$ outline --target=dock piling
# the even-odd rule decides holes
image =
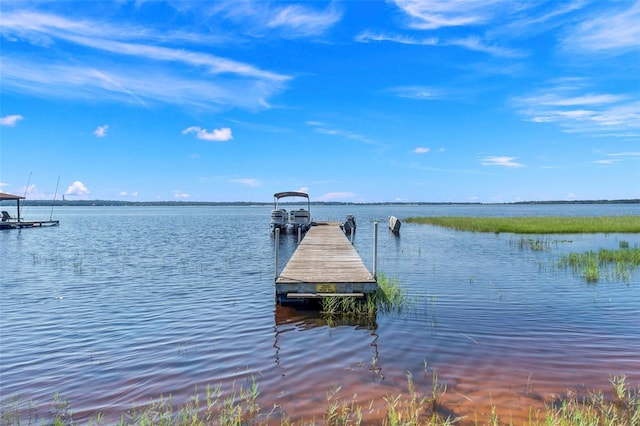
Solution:
[[[374,222],[374,226],[373,247],[373,275],[374,279],[377,279],[377,252],[378,222]]]
[[[279,253],[279,239],[280,229],[276,227],[274,231],[274,242],[275,264],[275,277],[273,278],[277,279],[279,275],[278,271]]]

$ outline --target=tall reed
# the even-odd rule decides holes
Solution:
[[[341,317],[374,317],[379,312],[389,313],[392,312],[400,312],[405,304],[405,294],[398,278],[392,278],[380,273],[377,277],[377,282],[378,286],[375,292],[371,294],[367,294],[364,299],[359,299],[352,297],[335,296],[323,298],[320,303],[320,313],[326,317],[340,316]]]

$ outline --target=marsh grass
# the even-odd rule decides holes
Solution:
[[[601,249],[597,251],[591,251],[580,253],[571,253],[561,256],[556,265],[562,269],[570,268],[574,274],[582,276],[588,283],[596,283],[603,277],[613,281],[622,281],[629,284],[631,280],[631,276],[640,266],[640,248],[635,247],[631,248],[624,248],[615,250]]]
[[[529,217],[476,217],[454,216],[439,216],[435,217],[411,217],[403,220],[408,223],[428,224],[465,231],[501,233],[528,234],[608,233],[640,233],[640,216],[610,216],[588,217],[561,217],[551,216]]]
[[[277,405],[265,410],[257,402],[259,394],[258,386],[253,377],[247,388],[235,387],[226,397],[220,387],[207,387],[204,397],[200,396],[197,388],[190,402],[181,405],[174,404],[171,397],[161,397],[145,405],[135,407],[122,414],[116,425],[204,426],[213,424],[222,426],[261,425],[301,426],[306,425],[354,425],[371,424],[364,418],[373,413],[379,420],[379,424],[389,426],[410,425],[415,426],[426,425],[439,426],[459,424],[462,420],[469,422],[474,420],[455,415],[454,407],[445,407],[443,400],[447,386],[439,383],[437,375],[434,371],[431,394],[423,394],[416,387],[411,373],[407,373],[407,390],[402,393],[385,395],[379,400],[360,402],[355,394],[347,398],[340,397],[341,386],[336,387],[327,392],[325,413],[320,421],[313,419],[302,419],[294,421]],[[609,379],[612,386],[611,392],[593,391],[583,398],[571,391],[546,403],[543,409],[529,407],[529,420],[522,426],[546,426],[550,425],[579,426],[604,425],[608,426],[631,425],[640,425],[640,390],[628,387],[625,376],[614,376]],[[0,422],[3,426],[34,425],[51,425],[60,426],[84,424],[93,425],[104,425],[104,416],[98,413],[91,420],[75,421],[67,400],[56,394],[51,405],[53,410],[42,418],[38,417],[36,405],[31,402],[25,405],[15,397],[0,402]],[[514,407],[498,407],[492,403],[490,413],[484,422],[480,422],[476,413],[474,425],[514,425],[513,420],[499,417],[498,412],[507,412]],[[21,420],[21,412],[28,407],[29,417]]]
[[[377,277],[378,287],[374,293],[368,295],[363,299],[359,299],[351,297],[325,297],[320,302],[320,314],[328,320],[328,324],[331,324],[331,319],[336,317],[345,318],[372,318],[376,316],[378,312],[390,313],[391,312],[400,312],[405,304],[405,293],[400,284],[400,279],[389,277],[381,273]]]

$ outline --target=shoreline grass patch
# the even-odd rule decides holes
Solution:
[[[569,217],[559,216],[513,217],[478,217],[456,216],[434,216],[432,217],[410,217],[403,220],[408,223],[427,224],[464,231],[500,233],[529,234],[610,233],[640,233],[640,216],[603,216],[593,217],[573,216]]]
[[[462,421],[473,422],[472,418],[457,415],[455,406],[448,406],[443,398],[448,388],[440,384],[434,372],[432,392],[424,394],[415,387],[411,373],[407,373],[407,389],[403,392],[391,394],[367,401],[361,401],[354,395],[346,399],[339,396],[341,389],[339,385],[327,393],[325,412],[322,419],[311,418],[294,420],[278,405],[264,408],[258,404],[258,385],[253,379],[247,388],[234,389],[229,396],[223,395],[220,386],[213,388],[208,386],[203,399],[196,390],[190,402],[175,405],[170,396],[157,398],[144,405],[139,405],[119,415],[120,420],[112,424],[123,426],[127,425],[200,426],[215,424],[221,426],[256,425],[306,426],[321,425],[351,425],[358,426],[372,423],[365,417],[373,413],[381,425],[441,426],[458,424]],[[589,391],[588,396],[579,397],[577,393],[570,391],[545,403],[543,408],[528,407],[531,417],[522,425],[529,426],[563,425],[568,426],[616,425],[640,425],[640,389],[630,387],[626,382],[626,377],[622,375],[609,377],[612,388],[607,394],[601,390]],[[95,413],[90,420],[76,420],[65,399],[61,407],[61,396],[56,395],[52,404],[56,411],[40,415],[35,402],[23,403],[16,395],[0,402],[0,424],[8,426],[49,424],[59,426],[83,424],[99,425],[106,424],[104,413]],[[476,413],[475,425],[514,425],[510,418],[499,418],[498,411],[509,412],[491,403],[491,413]],[[25,406],[30,408],[28,418],[21,418]]]

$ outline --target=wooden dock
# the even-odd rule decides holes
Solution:
[[[18,221],[13,220],[9,221],[0,221],[0,230],[17,229],[29,228],[44,227],[59,226],[59,220],[47,220],[25,221],[24,220]]]
[[[340,227],[340,222],[318,222],[316,226],[312,226],[306,234],[283,270],[275,279],[276,291],[276,298],[278,302],[289,301],[297,299],[314,299],[332,296],[353,297],[362,297],[366,294],[375,292],[377,288],[376,278],[367,268],[357,252]]]

